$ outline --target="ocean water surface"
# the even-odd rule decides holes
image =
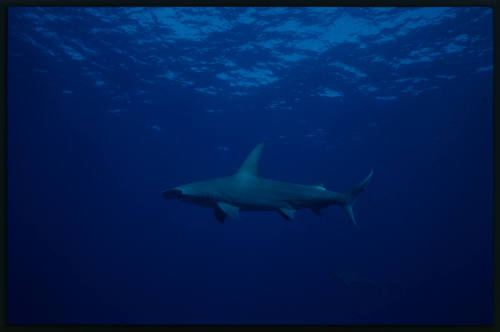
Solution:
[[[493,67],[492,10],[486,7],[383,8],[203,8],[10,7],[8,11],[7,97],[8,115],[7,322],[14,324],[492,324],[493,297],[492,260]],[[342,192],[360,181],[373,169],[373,178],[353,207],[360,229],[355,228],[338,205],[324,209],[322,217],[301,209],[289,222],[276,212],[241,212],[241,219],[218,223],[211,209],[162,198],[161,191],[189,182],[233,174],[253,147],[266,140],[260,164],[262,177],[300,184],[322,183],[330,190]]]

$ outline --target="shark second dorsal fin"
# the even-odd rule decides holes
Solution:
[[[258,145],[252,150],[238,170],[236,174],[240,174],[256,176],[260,176],[258,171],[259,161],[261,156],[262,150],[264,146],[264,142],[263,142]]]
[[[326,190],[326,186],[325,188],[323,181],[317,183],[313,186],[315,187],[322,190]]]

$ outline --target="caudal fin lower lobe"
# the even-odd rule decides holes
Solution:
[[[365,188],[373,175],[373,170],[371,170],[368,176],[362,181],[358,184],[353,187],[349,190],[344,193],[345,197],[345,202],[343,206],[347,214],[354,225],[358,228],[360,228],[359,227],[355,219],[352,208],[355,201],[359,195]]]

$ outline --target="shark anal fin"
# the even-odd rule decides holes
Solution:
[[[221,202],[217,202],[217,205],[220,209],[224,213],[234,219],[239,219],[239,208],[233,205],[227,203]]]
[[[287,208],[280,208],[278,211],[285,219],[289,220],[294,218],[294,215],[296,210]]]
[[[320,210],[320,208],[310,208],[311,211],[315,214],[319,216],[323,215],[322,214]]]
[[[223,211],[217,206],[216,207],[214,210],[216,219],[221,223],[224,223],[225,217],[226,219],[227,214]]]

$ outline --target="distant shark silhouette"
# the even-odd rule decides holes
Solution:
[[[365,277],[359,273],[354,271],[341,271],[333,274],[333,279],[341,280],[346,286],[351,287],[360,287],[378,289],[383,289],[377,283]]]
[[[198,205],[214,208],[215,217],[222,224],[227,215],[234,219],[239,219],[239,211],[277,211],[287,220],[293,219],[296,210],[303,208],[308,208],[317,215],[321,215],[320,210],[334,204],[341,205],[355,226],[358,227],[353,214],[352,207],[357,197],[364,189],[373,175],[373,171],[361,182],[345,193],[339,193],[327,190],[322,184],[312,186],[308,185],[301,185],[265,179],[259,175],[258,166],[264,143],[261,143],[253,149],[236,173],[227,177],[216,178],[198,182],[194,182],[163,191],[162,195],[167,199],[176,199]]]

